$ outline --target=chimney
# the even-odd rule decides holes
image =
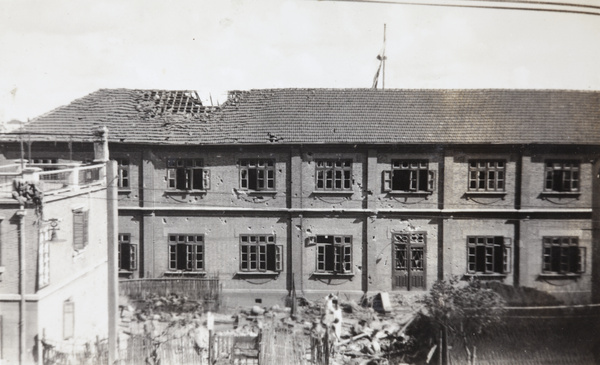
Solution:
[[[105,162],[109,161],[108,137],[108,130],[106,126],[98,128],[97,134],[100,138],[100,140],[94,142],[94,162],[98,163]]]

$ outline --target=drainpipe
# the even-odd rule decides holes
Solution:
[[[22,204],[16,214],[19,218],[19,279],[20,277],[19,285],[20,304],[19,313],[19,364],[25,364],[26,336],[26,323],[25,319],[26,311],[25,305],[26,305],[25,297],[26,285],[26,276],[25,243],[25,218],[26,212]]]

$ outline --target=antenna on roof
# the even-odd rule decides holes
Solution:
[[[378,82],[379,76],[380,71],[382,71],[382,90],[385,89],[385,62],[386,58],[385,54],[386,38],[386,24],[384,24],[383,43],[382,51],[381,52],[377,57],[377,58],[380,62],[379,66],[377,70],[374,78],[372,87],[373,89],[377,89]]]

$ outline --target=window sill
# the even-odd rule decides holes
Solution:
[[[431,191],[418,191],[414,192],[400,191],[389,191],[388,190],[387,195],[393,196],[420,197],[426,197],[433,194],[433,192]]]
[[[465,276],[463,277],[470,278],[475,278],[481,280],[495,280],[504,279],[506,278],[508,274],[492,273],[494,274],[478,273],[467,273],[463,275]]]
[[[574,198],[578,199],[581,194],[582,193],[578,191],[576,192],[564,192],[544,191],[546,192],[541,192],[540,195],[542,198],[547,197],[569,198]]]
[[[118,189],[118,194],[123,194],[123,195],[127,194],[131,194],[132,192],[132,190],[130,189]]]
[[[120,278],[124,278],[131,279],[133,275],[133,271],[119,270],[118,273],[118,277]]]
[[[163,276],[170,277],[195,276],[206,276],[206,272],[204,271],[165,271],[163,275]]]
[[[555,273],[542,273],[538,275],[538,279],[553,279],[562,280],[577,279],[581,277],[583,275],[580,273],[571,273],[567,274]]]
[[[311,192],[311,194],[316,195],[326,195],[345,196],[349,196],[354,194],[354,191],[350,190],[346,191],[336,190],[316,190]]]
[[[504,198],[507,194],[507,192],[503,191],[468,191],[464,193],[467,196],[471,196],[492,197],[500,197]]]
[[[199,190],[165,190],[165,194],[188,194],[192,195],[196,194],[200,195],[201,194],[206,194],[207,192],[207,190],[201,190],[197,189]]]
[[[278,191],[274,190],[241,190],[239,191],[243,192],[248,195],[252,196],[271,195],[276,195]]]
[[[239,271],[235,273],[235,277],[276,277],[278,276],[282,273],[278,271]]]
[[[351,279],[354,277],[354,273],[339,273],[319,272],[314,272],[310,275],[314,277],[330,278]]]

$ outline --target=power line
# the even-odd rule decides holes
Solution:
[[[441,0],[437,2],[434,0],[429,2],[413,0],[400,1],[396,0],[329,0],[327,1],[366,3],[388,4],[403,5],[415,5],[441,7],[474,8],[479,9],[508,10],[538,11],[543,12],[566,13],[586,15],[591,15],[600,16],[600,7],[591,5],[574,3],[560,3],[536,1],[518,0],[507,1],[505,0],[470,0],[469,2],[463,1],[445,2]],[[495,5],[499,3],[503,3],[519,5],[534,5],[530,7],[508,5]],[[582,10],[569,9],[569,7],[587,9],[590,11]]]

